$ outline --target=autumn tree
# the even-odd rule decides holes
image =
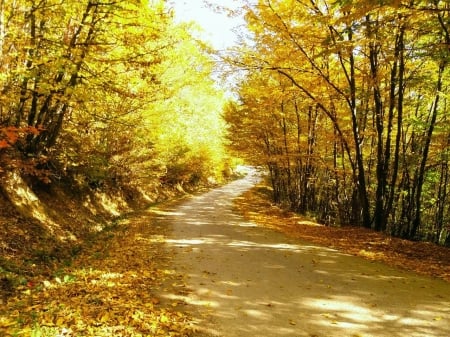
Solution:
[[[445,119],[445,105],[441,105],[442,94],[445,90],[447,54],[446,42],[448,4],[442,1],[430,2],[423,1],[411,2],[376,3],[367,1],[274,1],[262,0],[245,8],[248,27],[253,35],[253,42],[238,52],[239,57],[230,58],[230,63],[249,72],[249,79],[257,71],[262,83],[280,75],[288,82],[283,85],[292,96],[294,109],[287,110],[285,96],[272,96],[271,110],[281,108],[292,117],[284,119],[294,121],[298,110],[307,117],[310,110],[319,112],[311,143],[318,149],[327,149],[332,156],[323,155],[310,162],[315,175],[329,178],[327,183],[322,180],[319,185],[309,184],[306,190],[313,191],[312,195],[323,195],[324,199],[314,202],[313,211],[321,218],[333,218],[339,223],[352,223],[410,238],[426,237],[434,225],[425,225],[421,215],[423,211],[424,191],[433,185],[431,178],[440,176],[434,169],[438,151],[442,149],[442,142],[437,142],[437,127],[441,119]],[[286,143],[295,144],[295,133],[310,135],[310,128],[297,128],[291,121],[292,135]],[[238,90],[241,105],[239,109],[248,110],[247,105],[250,101],[247,90]],[[260,117],[269,126],[273,122],[261,113],[267,109],[264,105],[252,112],[255,119]],[[304,191],[297,189],[300,196],[287,198],[292,207],[305,212],[292,201],[304,197],[315,198]],[[310,156],[308,147],[298,148],[288,156]],[[290,181],[298,167],[290,160],[288,166]],[[257,98],[262,87],[258,85],[253,92]],[[330,184],[337,193],[324,192]],[[441,179],[440,192],[444,188]],[[231,113],[228,119],[234,121]],[[260,162],[270,165],[267,160]],[[440,226],[441,234],[445,226]]]
[[[175,24],[172,13],[163,1],[52,1],[25,1],[2,1],[0,9],[1,58],[0,153],[3,171],[18,169],[37,176],[46,181],[66,175],[78,183],[96,188],[105,184],[143,186],[147,184],[157,184],[179,153],[189,149],[189,158],[198,165],[186,166],[191,177],[194,173],[203,178],[219,171],[224,154],[222,147],[220,111],[224,98],[211,79],[211,60],[207,46],[192,37],[187,26]],[[199,124],[205,125],[202,130],[197,129]]]

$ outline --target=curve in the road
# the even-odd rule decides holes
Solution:
[[[246,336],[325,336],[329,337],[372,336],[406,337],[450,336],[450,285],[444,281],[423,277],[326,248],[291,239],[280,233],[260,227],[246,221],[233,211],[232,200],[254,185],[260,178],[256,172],[251,172],[247,177],[188,200],[167,215],[174,230],[169,244],[177,251],[175,263],[180,273],[187,275],[187,285],[190,291],[184,294],[169,294],[165,296],[181,299],[197,307],[197,311],[208,315],[200,324],[204,334],[223,337]]]

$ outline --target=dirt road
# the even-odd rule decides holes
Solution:
[[[191,199],[167,213],[165,219],[171,223],[174,232],[168,242],[176,252],[175,265],[179,273],[184,274],[187,291],[183,293],[164,295],[169,298],[188,302],[202,318],[199,324],[202,335],[231,337],[236,336],[315,336],[320,337],[417,336],[450,336],[450,283],[420,276],[344,254],[334,250],[290,239],[281,234],[249,223],[232,211],[232,200],[257,182],[259,178],[255,172],[245,178]]]

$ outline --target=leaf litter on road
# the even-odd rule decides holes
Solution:
[[[152,220],[152,211],[139,212],[120,222],[115,230],[108,232],[79,255],[72,264],[59,270],[50,278],[34,278],[23,283],[0,311],[0,336],[189,336],[196,333],[194,320],[183,308],[184,302],[159,298],[158,293],[161,288],[168,287],[175,293],[187,292],[183,277],[173,270],[171,264],[171,254],[164,246],[167,228],[155,226]],[[359,228],[335,228],[322,226],[308,222],[293,213],[286,212],[274,206],[256,189],[246,194],[236,202],[236,207],[251,220],[282,231],[299,238],[336,248],[371,259],[376,259],[449,280],[448,249],[427,244],[411,243]],[[289,317],[288,325],[293,325],[299,322]],[[204,270],[207,277],[213,276],[210,271]],[[311,260],[310,264],[319,264],[319,260]],[[227,296],[234,296],[231,288]],[[269,307],[274,307],[273,303],[264,303]],[[441,320],[441,316],[435,316],[436,321]],[[299,271],[306,266],[300,265]]]
[[[386,234],[359,227],[350,226],[334,227],[322,225],[289,211],[284,210],[271,203],[268,193],[268,188],[263,185],[258,185],[235,200],[235,206],[245,218],[260,225],[275,229],[296,238],[343,251],[350,254],[376,261],[381,261],[389,265],[416,272],[423,275],[437,277],[450,282],[450,249],[425,242],[414,242],[393,237]],[[312,260],[313,265],[320,261]]]
[[[158,290],[175,282],[179,285],[182,280],[170,267],[170,256],[163,246],[165,228],[155,228],[152,223],[151,212],[140,212],[119,223],[117,228],[101,237],[79,255],[70,265],[57,271],[53,278],[44,278],[30,280],[26,285],[20,286],[14,296],[9,299],[5,307],[1,310],[0,329],[0,336],[147,336],[189,336],[194,329],[188,314],[180,310],[180,302],[168,302],[158,297]]]

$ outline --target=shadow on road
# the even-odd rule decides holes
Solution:
[[[175,265],[179,272],[185,275],[186,292],[165,294],[169,298],[186,302],[197,307],[196,311],[203,315],[198,324],[203,335],[222,336],[428,336],[450,336],[450,285],[444,281],[423,277],[391,268],[384,265],[341,253],[335,250],[313,245],[288,238],[281,234],[245,221],[242,217],[233,213],[232,200],[259,180],[256,174],[192,199],[175,208],[161,211],[160,221],[167,221],[173,228],[173,233],[168,243],[176,253]]]

